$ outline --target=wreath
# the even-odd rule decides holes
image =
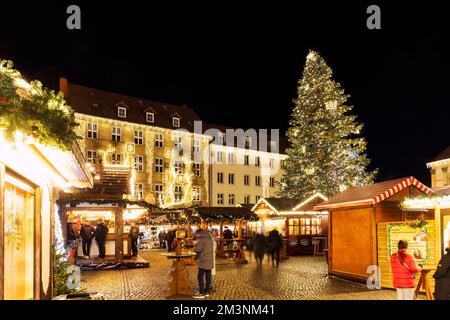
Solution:
[[[19,132],[26,136],[32,137],[38,142],[43,144],[57,147],[63,150],[69,150],[72,144],[78,137],[75,130],[78,125],[75,120],[74,113],[71,107],[67,105],[61,92],[57,93],[42,86],[39,81],[26,82],[22,77],[19,71],[15,70],[11,61],[0,59],[0,128],[8,140],[13,141],[15,134]]]

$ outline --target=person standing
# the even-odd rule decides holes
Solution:
[[[138,226],[133,222],[131,226],[129,234],[131,239],[132,249],[132,255],[133,257],[137,257],[138,253],[138,240],[140,235],[140,231]]]
[[[167,248],[168,252],[173,252],[172,247],[175,236],[175,230],[169,230],[166,235]]]
[[[85,221],[85,222],[81,228],[80,233],[80,235],[82,239],[82,244],[83,254],[85,258],[90,259],[90,250],[92,242],[92,240],[95,236],[95,229],[89,221]]]
[[[109,229],[108,228],[104,223],[102,219],[99,219],[97,225],[95,235],[95,239],[97,243],[99,252],[99,258],[104,259],[105,257],[105,249],[106,237],[108,233]]]
[[[258,264],[258,260],[259,261],[259,265],[262,265],[266,245],[266,241],[265,237],[262,233],[258,233],[254,236],[253,241],[253,250],[255,259]]]
[[[271,255],[272,263],[273,266],[275,259],[275,255],[276,257],[276,264],[277,268],[279,266],[280,258],[280,251],[282,247],[282,238],[278,230],[274,229],[275,230],[270,231],[268,237],[268,241],[269,251]]]
[[[201,229],[197,229],[196,234],[196,239],[194,250],[198,255],[198,284],[199,292],[193,296],[196,299],[201,299],[209,296],[209,293],[211,290],[212,281],[211,276],[212,269],[214,268],[214,241],[211,232],[207,230]]]
[[[230,250],[233,249],[233,232],[227,227],[229,226],[225,226],[225,228],[223,232],[223,236],[225,244],[226,249]],[[234,255],[230,254],[229,253],[229,257],[231,257]]]
[[[158,237],[160,244],[160,249],[164,249],[165,247],[165,242],[166,234],[164,229],[163,229],[159,232]]]
[[[397,291],[397,300],[414,300],[415,296],[415,290],[414,275],[422,270],[416,265],[415,259],[412,255],[406,252],[406,250],[408,247],[408,242],[405,240],[400,240],[398,243],[398,252],[391,255],[391,265],[393,276],[393,284]]]
[[[445,249],[446,253],[439,262],[438,267],[433,276],[435,280],[435,292],[434,294],[435,300],[450,300],[450,242],[449,240],[448,247]]]

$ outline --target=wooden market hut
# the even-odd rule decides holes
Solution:
[[[260,219],[256,222],[252,222],[247,224],[252,232],[262,232],[266,234],[273,229],[277,229],[283,236],[286,242],[286,253],[289,255],[302,254],[314,254],[314,246],[317,242],[318,250],[323,250],[326,246],[326,238],[328,235],[328,211],[314,211],[315,206],[329,199],[320,193],[316,193],[304,199],[276,198],[261,198],[251,209]]]
[[[76,218],[79,225],[81,219],[89,221],[94,224],[99,219],[103,219],[105,223],[109,226],[109,232],[106,238],[106,257],[109,263],[124,263],[124,258],[131,258],[131,240],[128,233],[124,232],[126,219],[136,220],[141,216],[146,214],[151,210],[151,205],[144,201],[133,200],[131,196],[131,168],[127,166],[105,165],[99,164],[91,167],[94,177],[94,183],[93,188],[89,188],[74,190],[69,193],[65,194],[59,202],[60,218],[63,224],[67,229],[67,222],[72,219]],[[97,248],[94,242],[91,251],[91,255],[96,255]],[[145,261],[140,261],[138,266],[149,266]],[[81,256],[82,252],[80,246],[78,246],[78,255]],[[65,229],[64,234],[67,238],[67,230]],[[86,263],[91,263],[96,261],[89,261]]]
[[[410,216],[402,211],[401,204],[406,198],[429,194],[433,191],[413,177],[408,177],[381,182],[366,186],[349,188],[327,201],[315,206],[315,210],[329,210],[329,274],[348,279],[366,282],[371,273],[369,266],[380,266],[381,286],[388,287],[392,286],[392,282],[389,259],[390,255],[396,248],[396,241],[406,236],[414,236],[413,232],[422,231],[421,229],[415,230],[409,220],[417,218],[417,212]],[[429,255],[434,256],[434,244],[429,242]],[[433,237],[434,228],[428,228],[428,237]],[[433,221],[426,221],[432,226]],[[434,259],[428,261],[433,264]],[[404,232],[400,233],[403,228]]]

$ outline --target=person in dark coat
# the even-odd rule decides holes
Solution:
[[[433,276],[435,280],[435,291],[434,295],[436,300],[450,300],[450,242],[449,240],[448,247],[445,249],[446,253],[439,262],[438,267]]]
[[[164,229],[159,232],[158,237],[160,244],[160,249],[164,249],[165,247],[166,233]]]
[[[140,231],[138,225],[137,227],[136,223],[132,223],[129,233],[131,239],[132,255],[133,257],[137,257],[138,253],[138,240],[140,235]]]
[[[229,250],[232,249],[233,243],[233,232],[227,227],[229,226],[225,226],[225,228],[223,232],[223,236],[226,248]],[[232,255],[233,254],[229,255],[232,256]]]
[[[276,257],[276,264],[277,268],[279,266],[280,256],[280,251],[282,247],[282,238],[278,230],[274,229],[274,230],[270,231],[268,237],[268,241],[269,251],[271,255],[272,263],[273,265],[275,260],[275,255]]]
[[[83,254],[86,258],[90,259],[90,250],[92,242],[92,240],[95,236],[95,229],[90,222],[86,221],[81,228],[80,233],[80,235],[82,239],[82,244]]]
[[[168,252],[172,252],[173,250],[173,242],[175,238],[175,230],[169,230],[166,235],[167,247]]]
[[[95,239],[97,243],[99,252],[99,258],[104,259],[105,257],[105,250],[106,234],[107,236],[109,230],[107,226],[104,224],[103,220],[100,219],[97,224],[96,230],[95,233]]]
[[[196,234],[196,240],[194,250],[198,255],[198,282],[199,292],[193,298],[204,298],[208,296],[211,289],[212,280],[211,275],[212,270],[214,267],[214,242],[212,234],[209,230],[197,229]]]
[[[258,260],[259,260],[259,264],[262,265],[266,245],[266,241],[265,237],[262,233],[258,233],[254,236],[253,241],[253,250],[255,259],[258,264]]]

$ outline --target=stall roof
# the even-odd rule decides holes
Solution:
[[[450,186],[443,186],[445,187],[433,188],[432,187],[433,194],[438,195],[450,195]]]
[[[254,219],[258,217],[248,208],[242,207],[198,207],[186,210],[186,211],[191,212],[195,212],[204,217],[228,216],[236,218],[249,219]]]
[[[282,198],[261,198],[258,203],[253,206],[251,210],[255,210],[258,205],[262,202],[265,202],[270,207],[277,213],[283,212],[300,211],[306,211],[314,209],[312,206],[308,206],[313,200],[318,199],[324,201],[329,200],[325,196],[320,193],[316,193],[308,197],[302,199]]]
[[[427,194],[433,193],[433,191],[413,177],[412,176],[382,182],[360,187],[355,187],[349,188],[327,201],[326,201],[319,205],[314,207],[315,210],[326,210],[336,208],[361,206],[370,205],[374,205],[383,201],[394,195],[407,187],[412,185]]]

